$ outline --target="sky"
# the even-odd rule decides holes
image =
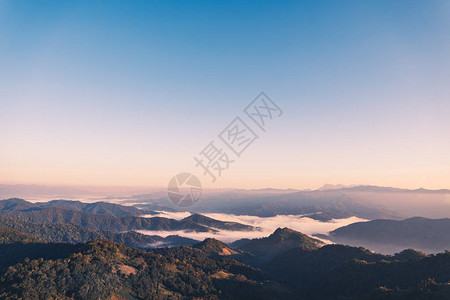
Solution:
[[[324,184],[364,184],[410,188],[450,188],[450,1],[103,1],[42,1],[0,0],[0,184],[88,185],[164,187],[175,174],[188,171],[198,177],[205,188],[317,188]],[[259,136],[239,157],[235,156],[217,137],[236,117],[240,117]],[[282,115],[271,120],[263,133],[242,111],[262,90],[284,111]],[[193,161],[212,140],[234,160],[215,182]]]

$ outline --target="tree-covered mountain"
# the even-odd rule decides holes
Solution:
[[[208,254],[214,255],[227,256],[233,256],[238,255],[242,253],[243,252],[237,249],[233,249],[228,245],[227,244],[215,239],[211,238],[208,238],[203,241],[192,246],[194,248],[200,249],[201,250]]]
[[[38,242],[43,241],[40,239],[36,236],[29,234],[21,232],[17,230],[5,227],[4,227],[0,225],[0,244],[9,244],[21,242],[25,243]]]
[[[220,221],[196,214],[181,220],[157,217],[147,218],[129,215],[121,217],[113,215],[124,213],[120,208],[103,210],[98,206],[86,206],[77,202],[57,201],[50,205],[35,204],[19,199],[0,200],[0,298],[11,299],[55,298],[60,299],[167,299],[171,298],[246,299],[418,299],[426,298],[447,299],[450,295],[450,251],[433,256],[409,249],[392,256],[375,253],[363,248],[340,245],[324,245],[321,241],[287,228],[279,228],[267,238],[239,240],[229,245],[214,239],[207,239],[199,243],[174,236],[165,238],[144,235],[136,232],[118,232],[136,229],[159,230],[255,230],[253,227],[237,223]],[[376,239],[379,231],[388,230],[390,234],[397,234],[397,240],[410,238],[414,234],[429,235],[433,241],[439,236],[444,243],[448,220],[427,220],[420,217],[401,221],[379,220],[355,225],[367,224],[379,226],[365,233]],[[192,247],[157,248],[146,251],[135,249],[167,245],[174,246],[175,242],[190,243]],[[394,226],[380,229],[379,224]]]
[[[38,238],[43,241],[52,242],[79,243],[84,243],[96,239],[105,239],[123,244],[127,246],[142,249],[147,249],[156,247],[191,246],[199,241],[175,235],[168,236],[164,238],[156,235],[146,235],[132,231],[120,233],[102,230],[91,230],[78,225],[67,223],[46,223],[40,224],[17,220],[0,218],[0,227],[13,229],[21,233],[30,235]]]
[[[197,224],[201,224],[212,228],[219,229],[229,230],[244,231],[251,231],[255,229],[254,227],[247,225],[241,224],[236,222],[222,221],[216,220],[212,218],[204,216],[200,214],[192,214],[192,215],[183,219],[183,221],[188,222],[192,222]]]
[[[52,258],[59,257],[59,255],[66,255],[69,248],[72,249],[72,245],[65,243],[47,243],[37,237],[13,229],[0,226],[0,270],[4,270],[8,266],[15,264],[27,258],[43,258],[47,259]]]
[[[446,252],[416,260],[411,260],[406,262],[390,261],[384,261],[369,263],[363,260],[358,260],[354,259],[340,267],[332,269],[321,276],[321,279],[311,286],[308,292],[308,296],[312,299],[335,299],[336,297],[345,298],[352,297],[356,299],[374,297],[381,299],[399,298],[408,299],[449,299],[450,295],[450,277],[449,273],[450,267],[450,252]]]
[[[298,248],[306,250],[311,250],[316,249],[322,246],[323,242],[296,231],[286,228],[279,228],[269,236],[264,238],[254,239],[248,240],[250,239],[239,240],[231,244],[231,246],[252,254],[253,254],[255,260],[260,263],[269,261],[276,256],[289,250],[294,248]]]
[[[150,210],[140,209],[133,206],[128,206],[106,202],[101,202],[87,203],[78,201],[64,200],[54,200],[47,202],[39,202],[34,204],[40,207],[51,207],[60,208],[68,210],[77,210],[91,213],[96,214],[102,214],[114,216],[118,217],[133,216],[140,216],[146,214],[154,214],[155,212]]]
[[[371,252],[366,249],[340,245],[328,245],[309,252],[299,248],[293,249],[276,257],[262,268],[279,278],[294,285],[300,295],[306,299],[447,299],[441,295],[450,296],[450,290],[448,286],[450,282],[450,251],[436,255],[427,255],[411,250],[407,250],[394,256],[387,256]],[[421,287],[428,281],[428,288]]]
[[[153,211],[145,209],[140,209],[136,207],[104,202],[87,203],[78,201],[66,200],[54,200],[46,202],[40,202],[32,203],[19,198],[11,198],[0,201],[0,210],[19,211],[23,211],[38,210],[42,208],[59,208],[67,210],[72,210],[85,212],[102,215],[108,215],[117,217],[134,216],[140,216],[146,214],[154,214]]]
[[[374,253],[366,249],[340,245],[326,245],[313,251],[300,248],[300,247],[291,249],[277,256],[265,265],[264,268],[277,275],[278,277],[290,282],[295,285],[300,289],[304,289],[308,287],[312,284],[318,281],[323,274],[354,259],[363,260],[367,262],[373,262],[380,261],[387,258],[386,256]]]
[[[38,208],[37,207],[34,203],[26,201],[22,199],[18,198],[8,198],[10,199],[5,199],[0,201],[0,210],[3,211],[25,211],[30,210]]]
[[[429,253],[437,253],[450,249],[450,218],[438,219],[431,219],[415,217],[399,221],[395,220],[377,220],[355,223],[342,227],[330,232],[329,236],[324,237],[334,242],[356,246],[363,246],[375,251],[386,253],[393,253],[406,248],[412,248]]]
[[[218,229],[235,230],[255,230],[252,226],[231,222],[225,222],[198,215],[191,216],[181,220],[177,220],[161,217],[153,217],[149,218],[132,216],[117,217],[109,214],[102,214],[86,212],[79,208],[80,204],[78,202],[68,205],[66,200],[62,204],[65,208],[38,205],[19,199],[9,199],[0,201],[0,208],[5,208],[0,210],[0,217],[32,222],[33,223],[69,223],[82,226],[92,230],[105,230],[117,232],[136,230],[163,231],[173,231],[182,230],[204,232],[214,232]],[[66,209],[71,206],[74,209]]]
[[[392,257],[371,252],[366,249],[340,245],[330,245],[320,246],[305,240],[301,233],[286,229],[280,229],[266,239],[274,241],[303,240],[303,244],[278,255],[259,269],[233,259],[241,259],[244,252],[232,248],[218,240],[208,239],[191,247],[162,248],[143,251],[105,240],[96,240],[82,244],[49,243],[10,228],[0,228],[0,298],[5,299],[356,299],[447,299],[450,295],[450,251],[432,256],[408,249]]]
[[[9,267],[4,268],[0,276],[0,298],[5,299],[216,299],[220,298],[239,299],[288,299],[293,297],[290,288],[277,282],[270,282],[270,277],[259,270],[225,257],[213,258],[200,249],[181,247],[162,249],[151,251],[142,251],[104,240],[97,240],[84,244],[71,245],[67,244],[21,244],[29,250],[50,247],[55,250],[42,259],[34,251],[29,251],[33,257],[20,260],[12,259]]]

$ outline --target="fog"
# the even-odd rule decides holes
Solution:
[[[254,231],[236,231],[220,230],[216,233],[206,232],[167,231],[157,231],[139,230],[138,232],[149,235],[158,235],[164,237],[171,235],[177,235],[199,240],[203,240],[206,238],[214,238],[229,243],[242,238],[259,238],[268,236],[278,228],[286,227],[301,232],[310,236],[317,233],[326,234],[330,231],[356,222],[368,221],[357,217],[353,217],[342,219],[334,219],[328,222],[323,222],[306,217],[303,215],[280,215],[273,217],[266,217],[266,218],[244,215],[237,215],[217,213],[204,213],[205,216],[218,220],[236,222],[260,228]],[[191,215],[189,212],[163,212],[158,212],[157,216],[171,218],[180,220]],[[150,215],[147,217],[153,217],[156,215]]]

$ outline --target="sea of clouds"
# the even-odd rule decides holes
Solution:
[[[260,228],[259,230],[251,231],[236,231],[220,230],[217,233],[205,232],[169,231],[157,231],[139,230],[138,232],[149,235],[158,235],[164,237],[171,235],[177,235],[203,241],[206,238],[214,238],[229,243],[242,238],[256,238],[267,237],[277,229],[286,227],[303,233],[311,236],[314,234],[327,234],[331,231],[340,227],[348,225],[357,222],[363,222],[367,220],[356,217],[352,217],[343,219],[334,219],[328,222],[323,222],[306,217],[303,215],[280,215],[272,217],[260,217],[245,215],[238,215],[218,213],[202,213],[206,216],[217,220],[235,222]],[[171,212],[159,211],[157,216],[180,220],[191,215],[189,212]],[[153,217],[156,215],[150,215],[146,217]]]

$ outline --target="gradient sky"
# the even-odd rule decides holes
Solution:
[[[444,1],[221,1],[0,1],[0,183],[145,186],[165,186],[173,175],[185,171],[197,173],[205,186],[252,188],[316,188],[326,183],[366,184],[415,188],[450,188],[450,1]],[[267,131],[213,184],[196,168],[193,157],[222,131],[260,91],[265,91],[285,112],[283,116],[271,123]]]

